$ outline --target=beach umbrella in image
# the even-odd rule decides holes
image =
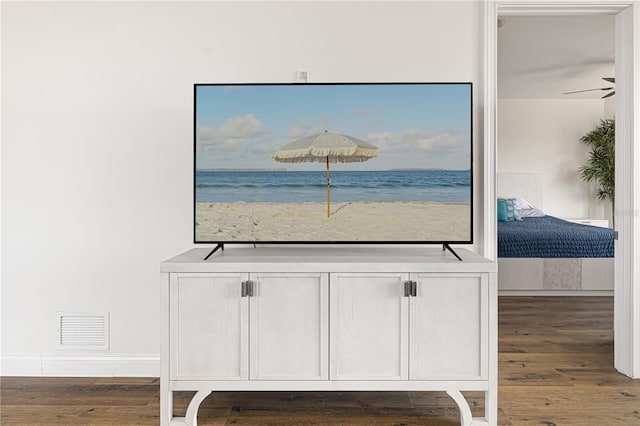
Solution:
[[[273,160],[286,163],[313,162],[326,163],[327,191],[327,217],[330,217],[330,170],[329,163],[346,163],[363,162],[368,160],[377,156],[379,149],[371,144],[357,138],[336,133],[327,132],[305,137],[286,144],[279,148],[273,156]]]

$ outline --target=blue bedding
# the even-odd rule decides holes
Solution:
[[[498,222],[498,257],[513,258],[535,257],[540,258],[573,258],[614,257],[614,229],[596,227],[570,222],[551,216],[539,217],[525,218],[521,221]]]

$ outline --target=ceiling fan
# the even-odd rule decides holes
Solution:
[[[610,92],[604,95],[601,99],[607,98],[613,96],[615,93],[615,87],[602,87],[604,88],[599,88],[583,90],[569,92],[563,93],[565,95],[584,92],[594,91],[598,90],[605,91],[609,91],[610,89]],[[608,82],[616,84],[615,83],[615,78],[611,77],[603,77],[602,79]]]

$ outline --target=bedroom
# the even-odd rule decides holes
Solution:
[[[606,119],[614,119],[615,99],[613,93],[615,84],[603,79],[615,77],[614,16],[511,16],[501,18],[498,25],[498,140],[497,147],[498,197],[519,197],[543,211],[546,215],[591,226],[576,226],[545,219],[526,220],[522,223],[498,223],[500,295],[586,295],[613,296],[613,231],[603,231],[600,227],[613,228],[611,199],[599,200],[596,193],[597,184],[584,182],[578,170],[587,163],[591,147],[579,140]],[[543,223],[555,230],[567,228],[566,233],[554,243],[554,250],[546,249],[550,235],[541,235],[540,247],[535,247],[536,242],[518,241],[523,232],[533,232],[523,228],[530,222]]]

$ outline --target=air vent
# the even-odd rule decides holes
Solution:
[[[89,350],[109,350],[109,313],[104,313],[58,312],[58,349]]]

